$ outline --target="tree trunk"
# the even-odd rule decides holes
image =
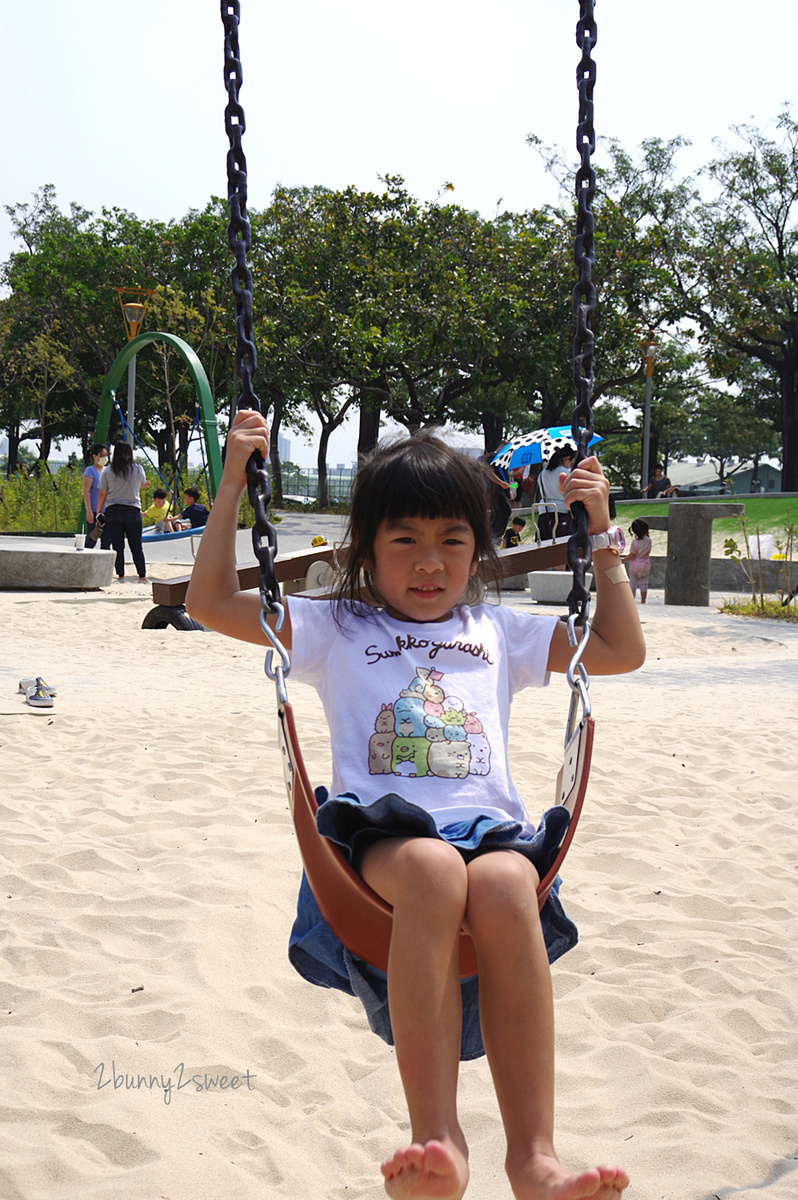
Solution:
[[[10,423],[7,430],[8,444],[8,452],[6,473],[6,477],[9,479],[15,474],[18,468],[18,452],[21,441],[20,426],[19,420]]]
[[[272,492],[272,502],[275,507],[282,508],[284,503],[283,498],[283,490],[282,467],[278,447],[278,440],[284,409],[283,398],[281,394],[275,394],[272,407],[272,415],[270,429],[270,453]]]
[[[320,435],[317,459],[318,483],[318,504],[320,508],[329,507],[329,492],[326,460],[328,443],[332,432],[332,426],[324,425]]]
[[[158,469],[162,475],[166,467],[172,463],[173,455],[171,452],[171,440],[169,428],[165,427],[162,429],[149,431],[155,442],[158,462]]]
[[[372,454],[378,444],[381,413],[381,405],[375,394],[365,394],[361,393],[359,397],[359,431],[357,449],[358,462]]]
[[[781,491],[798,491],[798,390],[796,386],[798,371],[798,356],[790,355],[784,365],[781,377],[782,434],[782,470]]]
[[[500,413],[487,412],[482,414],[481,420],[483,431],[485,451],[488,454],[494,454],[504,443],[504,425],[505,413]]]
[[[42,428],[40,437],[39,448],[39,454],[36,462],[33,467],[33,472],[38,478],[43,474],[49,474],[48,461],[52,445],[52,435]]]

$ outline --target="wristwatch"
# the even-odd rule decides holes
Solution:
[[[589,536],[588,541],[592,551],[606,549],[616,556],[620,556],[626,545],[624,534],[619,526],[611,526],[606,532]]]

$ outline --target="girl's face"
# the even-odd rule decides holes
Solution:
[[[462,598],[477,567],[475,537],[471,527],[465,519],[407,517],[392,521],[382,520],[374,540],[373,557],[365,564],[372,573],[375,587],[384,601],[389,614],[399,619],[419,622],[444,621]]]

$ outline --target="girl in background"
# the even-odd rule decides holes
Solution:
[[[638,518],[630,525],[630,532],[634,536],[629,549],[629,553],[623,558],[628,565],[632,593],[634,597],[639,585],[641,605],[646,603],[649,577],[651,565],[650,560],[652,541],[649,535],[649,526],[645,520]]]

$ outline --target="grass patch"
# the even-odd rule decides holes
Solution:
[[[732,615],[761,619],[775,620],[798,624],[798,611],[796,607],[796,598],[783,605],[777,598],[765,597],[764,600],[758,599],[736,599],[724,602],[720,609],[722,613]]]
[[[798,497],[788,497],[744,494],[739,496],[714,496],[676,500],[671,503],[742,503],[745,508],[744,516],[750,532],[758,528],[762,534],[773,534],[775,544],[785,540],[785,529],[798,521]],[[618,510],[624,509],[623,516],[632,519],[667,515],[669,501],[656,501],[644,504],[638,502],[616,501]],[[739,536],[741,525],[741,517],[722,518],[713,521],[713,533],[727,537]]]

